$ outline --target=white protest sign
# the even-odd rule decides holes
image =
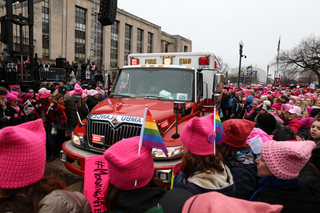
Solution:
[[[30,101],[28,99],[27,101],[23,103],[23,105],[24,109],[23,109],[25,114],[28,115],[32,112],[34,108]]]
[[[253,138],[252,137],[249,141],[248,139],[248,142],[250,146],[253,151],[254,154],[258,154],[261,153],[261,150],[263,143],[262,139],[258,136],[257,136]]]

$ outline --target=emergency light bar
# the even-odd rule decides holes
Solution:
[[[135,58],[131,58],[131,65],[138,65],[139,63],[139,59]]]

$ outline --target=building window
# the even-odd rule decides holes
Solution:
[[[152,44],[153,34],[149,32],[148,31],[148,36],[147,49],[147,53],[152,53]]]
[[[42,58],[47,59],[49,59],[49,0],[42,0]]]
[[[168,50],[168,44],[166,42],[165,47],[165,51],[167,54]]]
[[[137,53],[142,53],[143,36],[143,30],[139,29],[137,29]]]
[[[188,46],[184,46],[184,52],[188,52]]]
[[[97,63],[96,64],[101,67],[103,54],[103,27],[99,21],[97,24],[97,54],[96,59]]]
[[[128,56],[131,52],[131,34],[132,26],[126,24],[125,27],[125,65],[128,65]]]
[[[114,68],[118,67],[118,30],[119,22],[117,21],[115,21],[113,25],[111,27],[111,52],[110,56],[111,58],[110,62],[110,66]]]
[[[77,61],[81,62],[85,61],[85,43],[86,35],[85,37],[86,29],[86,10],[82,8],[78,7],[75,7],[75,61]]]

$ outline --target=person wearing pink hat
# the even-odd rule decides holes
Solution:
[[[194,195],[213,191],[217,191],[229,196],[234,196],[235,190],[235,186],[233,181],[233,177],[228,167],[223,162],[222,156],[218,152],[214,155],[216,134],[213,129],[213,114],[198,118],[200,117],[195,117],[189,120],[182,130],[181,135],[182,147],[184,151],[184,155],[182,161],[181,173],[177,177],[174,182],[174,187],[181,187],[189,191]]]
[[[8,90],[7,92],[6,88],[0,86],[0,129],[6,126],[6,124],[10,119],[12,117],[8,116],[7,117],[6,111],[7,107],[6,102],[6,97],[8,93]]]
[[[21,124],[26,120],[25,114],[23,112],[23,108],[19,103],[18,97],[12,93],[8,93],[6,97],[7,102],[6,105],[6,116],[10,117],[10,120],[5,124],[8,126],[13,126]]]
[[[102,96],[100,91],[98,90],[93,90],[91,94],[90,93],[90,97],[89,95],[88,97],[87,103],[88,107],[90,113],[92,109],[100,102],[101,102],[101,100]]]
[[[173,189],[168,192],[164,188],[162,180],[154,175],[154,164],[152,154],[152,149],[147,147],[141,146],[139,151],[139,145],[140,137],[136,136],[119,141],[106,150],[103,155],[107,162],[106,166],[108,171],[109,183],[104,195],[104,203],[108,213],[127,212],[173,212],[171,213],[181,212],[184,204],[186,200],[193,196],[191,193],[183,189]]]
[[[88,110],[86,106],[84,101],[81,98],[82,92],[83,94],[83,90],[77,83],[74,88],[74,94],[65,100],[66,114],[68,118],[68,126],[70,129],[71,133],[72,133],[75,127],[79,124],[79,120],[77,115],[76,112],[76,108],[78,108],[78,112],[81,120],[85,119],[88,113]],[[75,101],[75,97],[81,99],[81,107],[76,106]]]
[[[302,126],[300,123],[301,118],[302,120],[301,108],[297,106],[293,106],[286,112],[287,114],[289,123],[288,126],[290,126],[294,131],[296,135],[300,130]]]
[[[47,151],[47,158],[48,162],[52,162],[56,157],[56,144],[55,137],[52,133],[52,129],[57,126],[57,116],[60,121],[59,122],[65,129],[67,125],[66,120],[66,119],[61,109],[59,109],[57,102],[53,101],[52,102],[52,97],[50,92],[49,91],[45,91],[40,93],[39,102],[41,104],[43,111],[40,115],[40,116],[43,120],[47,135],[47,141],[46,145]]]
[[[258,185],[258,178],[255,160],[256,158],[249,146],[246,145],[246,141],[250,133],[253,129],[256,123],[243,119],[230,119],[222,123],[223,128],[225,132],[226,137],[224,141],[221,145],[217,145],[217,152],[222,155],[223,161],[229,168],[234,180],[236,190],[235,191],[235,195],[234,197],[243,199],[248,200],[251,196],[257,189]]]
[[[0,207],[0,212],[32,212],[45,213],[68,212],[77,212],[88,213],[92,211],[89,203],[85,196],[79,192],[66,191],[67,185],[62,179],[47,172],[45,174],[46,154],[46,134],[41,118],[40,119],[12,127],[7,127],[0,130]]]
[[[32,109],[32,111],[27,114],[26,115],[26,120],[29,121],[35,120],[40,118],[40,117],[36,109],[33,104],[34,102],[33,103],[33,98],[32,98],[33,96],[29,93],[24,93],[22,96],[22,98],[24,106],[28,106],[27,107]]]
[[[320,196],[314,194],[307,188],[300,185],[300,182],[297,178],[300,172],[310,159],[312,150],[316,144],[312,141],[277,142],[272,140],[267,142],[262,145],[261,156],[256,159],[258,172],[258,174],[261,178],[259,181],[260,188],[254,193],[250,199],[250,201],[256,201],[265,202],[271,204],[279,204],[284,206],[282,212],[314,212],[320,208],[320,201],[319,203]]]
[[[307,105],[303,100],[299,98],[299,99],[296,100],[294,105],[300,107],[301,108],[301,112],[305,111],[305,109],[307,106]]]

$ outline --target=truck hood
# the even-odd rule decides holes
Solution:
[[[127,116],[138,117],[143,118],[145,107],[147,105],[154,119],[158,122],[160,122],[170,118],[174,117],[174,113],[173,108],[174,104],[170,101],[165,101],[150,99],[143,99],[121,98],[108,98],[96,105],[90,114],[103,114],[116,115]],[[188,109],[188,102],[186,107]]]

